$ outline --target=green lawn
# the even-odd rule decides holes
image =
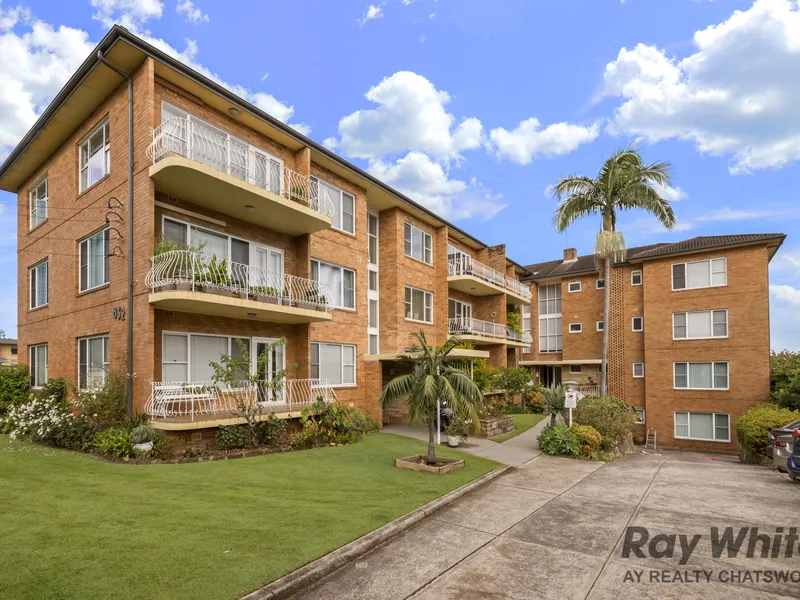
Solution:
[[[492,441],[499,442],[503,442],[515,437],[531,428],[545,418],[547,415],[539,414],[514,414],[514,430],[510,432],[490,438]]]
[[[209,463],[139,466],[106,463],[85,456],[0,438],[0,597],[23,599],[235,599],[499,466],[494,462],[444,448],[436,450],[444,456],[466,457],[465,469],[442,476],[396,469],[393,459],[425,451],[425,443],[389,434],[374,434],[354,445]]]

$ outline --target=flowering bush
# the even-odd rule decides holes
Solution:
[[[11,439],[29,439],[33,441],[44,443],[52,443],[55,435],[58,431],[67,426],[69,422],[75,418],[66,403],[56,396],[40,396],[30,395],[27,403],[9,407],[7,415],[3,420],[3,430],[9,433]]]
[[[106,427],[123,425],[127,415],[126,382],[123,375],[113,372],[109,372],[102,387],[92,388],[84,390],[75,390],[75,397],[74,404],[90,421]]]

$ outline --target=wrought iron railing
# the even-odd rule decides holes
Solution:
[[[532,296],[530,290],[520,282],[511,278],[496,270],[475,260],[471,257],[467,255],[462,254],[448,259],[448,276],[468,275],[476,277],[496,286],[506,289],[515,294],[525,299],[530,300]]]
[[[180,117],[176,117],[165,121],[152,131],[152,141],[147,150],[147,154],[155,163],[166,156],[179,155],[189,158],[285,198],[299,203],[330,217],[334,216],[335,208],[327,190],[308,177],[285,167],[277,160],[221,130],[210,127],[196,120]]]
[[[210,257],[202,253],[186,250],[173,250],[151,257],[152,266],[145,279],[146,285],[155,292],[171,289],[182,289],[190,291],[224,292],[255,300],[322,311],[331,310],[332,290],[330,284],[220,259],[215,256]]]
[[[192,421],[197,417],[209,415],[229,414],[233,416],[241,412],[245,406],[257,406],[265,412],[288,412],[313,404],[319,399],[329,404],[336,401],[335,390],[327,379],[286,379],[282,390],[275,392],[271,384],[253,385],[248,381],[231,387],[219,386],[212,382],[151,382],[151,394],[143,411],[153,419],[163,418],[190,417]]]

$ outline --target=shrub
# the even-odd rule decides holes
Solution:
[[[27,401],[29,394],[30,379],[27,367],[23,365],[5,365],[0,368],[0,416],[5,414],[10,406],[14,406],[22,404]]]
[[[64,378],[51,378],[44,384],[38,394],[39,396],[54,397],[62,402],[66,402],[67,400],[68,387],[67,382]]]
[[[153,459],[164,460],[172,460],[175,456],[179,444],[179,440],[170,436],[159,436],[154,440],[154,444],[151,456]]]
[[[606,436],[601,436],[600,444],[600,448],[603,452],[607,452],[611,451],[615,444],[613,440]]]
[[[783,351],[779,353],[772,352],[770,361],[771,373],[771,400],[779,406],[793,410],[800,410],[800,352]]]
[[[257,430],[260,443],[271,446],[279,443],[285,435],[286,431],[286,421],[277,417],[273,414],[270,414],[267,419],[261,422]]]
[[[124,376],[115,372],[109,372],[102,387],[75,391],[75,406],[91,421],[107,427],[118,427],[126,424],[127,411],[126,381]]]
[[[522,414],[525,412],[522,406],[515,404],[501,401],[499,405],[499,409],[501,413],[506,415],[517,414]]]
[[[557,426],[548,427],[543,430],[538,439],[540,450],[548,454],[555,455],[570,455],[575,456],[579,454],[581,449],[581,443],[578,437],[572,429],[565,425],[555,425]]]
[[[635,412],[627,404],[612,397],[586,397],[579,401],[576,408],[573,412],[573,421],[578,424],[590,426],[597,430],[601,435],[609,438],[614,442],[619,443],[623,441],[633,432],[637,418]]]
[[[598,451],[601,446],[601,434],[594,428],[590,426],[575,424],[573,424],[572,429],[580,441],[582,448],[582,452],[585,454],[590,454]]]
[[[150,425],[139,425],[131,429],[130,436],[132,444],[142,444],[154,441],[156,434],[155,430]]]
[[[101,431],[101,427],[98,425],[89,421],[82,415],[78,415],[71,418],[66,419],[55,428],[51,434],[51,438],[50,442],[54,446],[76,451],[85,452],[92,448],[95,436]]]
[[[215,440],[218,448],[224,450],[245,448],[248,444],[248,432],[246,428],[236,425],[229,426],[219,426],[215,434]]]
[[[494,379],[494,385],[495,389],[502,390],[506,397],[514,397],[526,393],[531,387],[531,373],[527,368],[523,367],[512,368],[500,368],[497,373]]]
[[[779,428],[795,420],[800,419],[800,411],[794,411],[771,404],[760,404],[753,407],[743,414],[736,422],[736,431],[738,440],[743,447],[760,458],[766,459],[765,448],[768,442],[768,434],[771,429]]]
[[[541,391],[541,386],[537,385],[526,394],[526,402],[525,404],[527,412],[531,413],[540,414],[545,412],[545,403]]]
[[[469,424],[461,417],[457,415],[453,415],[448,422],[446,429],[446,435],[450,437],[455,437],[461,440],[466,440],[469,430]]]
[[[93,447],[106,455],[127,459],[133,456],[134,452],[131,437],[131,433],[127,430],[120,428],[109,428],[96,434],[94,438]]]
[[[67,404],[55,397],[44,397],[31,394],[27,402],[9,407],[8,412],[3,422],[2,430],[10,435],[11,439],[28,439],[32,441],[43,443],[52,443],[52,437],[59,428],[64,426],[65,422],[74,418]]]
[[[302,410],[300,419],[303,426],[302,430],[291,435],[289,441],[290,445],[295,448],[350,444],[354,443],[364,435],[368,427],[367,420],[360,411],[346,407],[338,402],[326,404],[320,399],[313,405]]]

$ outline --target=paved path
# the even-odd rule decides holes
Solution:
[[[726,456],[708,460],[705,454],[663,452],[658,456],[640,454],[608,464],[557,458],[542,455],[482,487],[347,566],[298,596],[303,599],[426,600],[522,599],[601,600],[690,598],[696,600],[773,600],[800,597],[797,583],[720,583],[718,576],[733,569],[800,569],[800,556],[778,560],[711,557],[710,526],[758,527],[773,535],[776,527],[797,526],[800,486],[765,468],[740,465]],[[687,565],[679,565],[679,552],[673,559],[621,558],[621,541],[627,526],[644,526],[653,534],[703,535]],[[712,570],[712,581],[700,583],[649,582],[649,572]],[[643,571],[642,584],[623,581],[627,571]]]
[[[460,444],[459,449],[472,454],[496,461],[503,464],[515,466],[520,466],[534,458],[540,454],[537,439],[539,434],[546,424],[547,418],[527,431],[502,443],[494,442],[485,438],[474,436],[469,436],[467,442]],[[400,425],[388,425],[384,427],[383,432],[410,437],[428,442],[428,429],[423,427]],[[442,443],[446,445],[446,436],[442,433]]]

